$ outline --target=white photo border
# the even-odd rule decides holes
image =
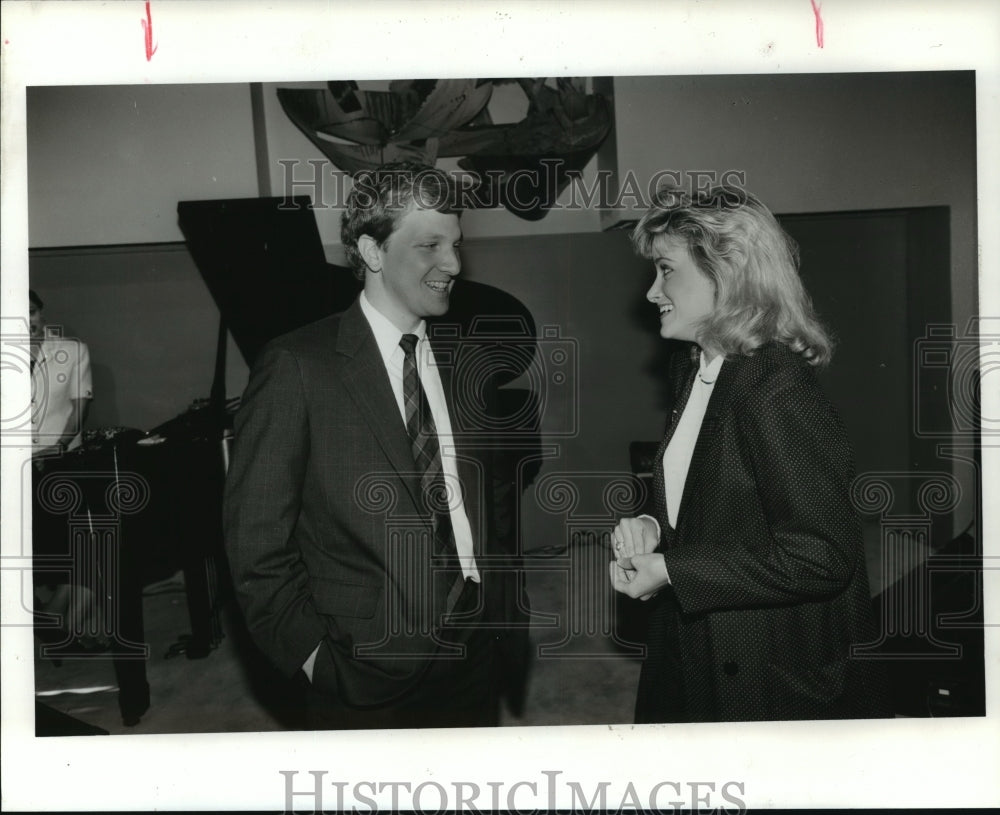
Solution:
[[[1000,7],[984,2],[864,2],[849,0],[817,2],[823,18],[823,48],[818,47],[812,2],[634,2],[515,3],[407,2],[328,3],[151,2],[156,52],[147,61],[143,39],[144,2],[4,2],[2,29],[2,314],[26,317],[28,258],[25,89],[31,85],[289,81],[349,78],[552,75],[587,76],[975,69],[978,128],[980,315],[999,315],[1000,181],[995,137],[1000,130]],[[326,782],[347,781],[347,793],[360,782],[435,780],[449,788],[458,780],[479,785],[535,783],[540,793],[534,803],[527,786],[516,800],[528,808],[546,807],[544,770],[586,786],[602,778],[643,793],[661,782],[743,782],[742,799],[751,807],[895,806],[900,808],[1000,804],[997,629],[987,628],[987,709],[993,715],[980,719],[495,729],[483,732],[289,733],[36,739],[33,735],[31,629],[5,627],[2,632],[3,809],[283,809],[286,771],[297,771],[296,790],[309,787],[309,771],[326,771]],[[983,538],[995,552],[1000,526],[989,486],[997,483],[998,450],[983,445]],[[3,490],[3,554],[18,553],[20,497]],[[18,484],[24,450],[2,447],[2,482]],[[20,613],[12,573],[2,571],[3,620]],[[999,616],[998,572],[984,572],[987,620]],[[983,388],[983,416],[1000,416],[1000,395]],[[389,792],[375,794],[367,785],[361,790],[387,807]],[[11,382],[4,381],[4,400],[17,397]],[[325,806],[334,808],[333,786]]]

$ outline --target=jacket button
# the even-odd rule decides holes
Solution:
[[[739,667],[737,663],[732,661],[728,661],[724,663],[723,668],[724,673],[729,676],[734,676],[739,672]]]

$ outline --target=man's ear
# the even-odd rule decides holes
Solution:
[[[357,245],[358,251],[364,261],[371,271],[377,273],[381,271],[382,267],[382,261],[379,247],[375,239],[368,235],[362,235],[358,237]]]

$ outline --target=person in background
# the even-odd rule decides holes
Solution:
[[[764,205],[745,190],[721,187],[691,196],[677,189],[662,190],[631,235],[637,252],[653,261],[655,277],[646,297],[658,313],[661,337],[682,343],[667,372],[674,403],[654,466],[654,516],[623,518],[615,528],[610,576],[614,590],[649,603],[647,655],[639,677],[636,722],[723,721],[883,717],[891,715],[883,665],[852,657],[851,646],[874,641],[875,635],[860,523],[848,494],[854,473],[853,455],[843,424],[817,381],[816,372],[830,361],[832,345],[799,278],[797,248]]]
[[[83,426],[93,395],[89,350],[86,344],[77,339],[66,338],[48,331],[44,313],[44,303],[34,290],[29,290],[29,331],[32,414],[32,455],[40,459],[80,447]]]
[[[50,593],[47,599],[35,605],[38,611],[61,616],[61,636],[72,639],[87,650],[101,650],[109,643],[99,621],[93,588],[66,582],[49,583],[43,565],[46,556],[65,557],[69,551],[68,530],[61,518],[46,511],[37,499],[37,486],[43,475],[53,471],[63,453],[77,449],[82,444],[82,430],[93,395],[89,348],[80,339],[65,337],[47,327],[42,298],[33,290],[29,290],[29,343],[31,382],[32,457],[34,465],[35,499],[33,503],[33,529],[32,544],[36,567],[36,583],[46,587]]]

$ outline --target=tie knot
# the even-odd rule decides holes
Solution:
[[[414,334],[403,334],[400,339],[399,344],[406,356],[413,356],[415,353],[415,349],[419,338]]]

